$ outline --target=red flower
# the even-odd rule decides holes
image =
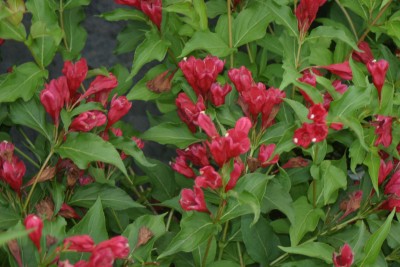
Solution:
[[[276,147],[276,145],[275,144],[271,144],[267,145],[263,144],[264,145],[261,145],[258,156],[258,160],[263,168],[277,163],[279,159],[279,155],[278,154],[276,155],[271,159],[272,156]]]
[[[240,93],[247,90],[248,88],[252,87],[255,83],[252,77],[252,74],[250,70],[243,66],[242,66],[238,69],[230,69],[228,72],[228,76],[235,86],[236,90]]]
[[[241,95],[243,100],[246,104],[247,110],[251,115],[254,121],[255,120],[256,120],[258,116],[262,111],[263,107],[267,100],[266,97],[265,92],[265,87],[261,89],[256,86],[252,86],[252,87],[246,90],[241,92]]]
[[[55,124],[58,125],[59,123],[59,118],[60,112],[64,105],[64,104],[68,103],[70,94],[69,91],[67,81],[65,77],[59,77],[61,78],[51,80],[49,84],[45,84],[45,89],[41,91],[40,95],[40,99],[46,111],[52,118]]]
[[[135,141],[136,144],[139,149],[143,149],[145,144],[144,145],[144,141],[142,139],[135,137],[130,138],[134,141]]]
[[[72,250],[80,252],[90,252],[94,250],[95,244],[92,238],[88,235],[78,235],[76,236],[72,236],[65,239],[63,243],[64,243],[64,247],[68,249],[68,250]]]
[[[158,28],[159,29],[161,28],[162,16],[162,1],[160,0],[141,0],[140,7],[144,14],[146,14],[150,19]]]
[[[225,188],[225,192],[226,192],[234,188],[235,187],[238,180],[242,174],[244,170],[245,167],[242,161],[238,160],[235,160],[234,163],[233,169],[230,175],[230,179]]]
[[[198,100],[196,104],[193,103],[188,96],[184,93],[180,93],[176,99],[175,101],[177,108],[178,115],[184,123],[186,123],[188,127],[193,133],[196,132],[196,127],[197,119],[200,113],[200,112],[205,110],[205,107],[203,99],[200,95],[198,98]]]
[[[213,83],[211,86],[209,93],[209,97],[211,102],[217,107],[223,105],[225,102],[225,98],[228,93],[232,90],[232,88],[229,84],[225,84],[223,87],[218,83]]]
[[[211,166],[206,166],[200,169],[200,175],[202,176],[198,176],[195,180],[196,187],[197,186],[203,188],[207,188],[216,189],[220,188],[222,185],[222,179],[219,173],[215,171],[215,169]]]
[[[60,211],[59,209],[58,215],[59,215],[65,218],[69,218],[80,219],[80,216],[76,213],[74,209],[65,203],[64,202],[61,206]]]
[[[188,178],[194,178],[196,175],[190,166],[187,165],[186,158],[183,156],[178,156],[175,160],[175,162],[170,164],[172,168],[172,169]]]
[[[307,32],[310,27],[312,23],[315,19],[320,6],[324,5],[325,4],[326,0],[301,0],[295,11],[295,14],[297,18],[299,31],[303,33]]]
[[[229,140],[225,137],[218,137],[214,139],[213,139],[211,143],[207,143],[209,147],[211,153],[214,159],[218,166],[222,166],[231,159],[230,154],[229,155],[230,144]]]
[[[374,60],[374,57],[370,48],[367,42],[363,41],[358,45],[358,47],[361,51],[362,52],[354,51],[352,54],[352,58],[356,61],[361,62],[365,64],[367,64],[371,61]]]
[[[42,234],[43,225],[43,221],[37,216],[33,214],[30,214],[25,218],[24,223],[25,227],[27,230],[34,229],[28,235],[39,251],[41,251],[41,246],[40,241]]]
[[[384,192],[387,195],[393,194],[397,196],[398,197],[400,197],[400,171],[396,171],[398,172],[395,172],[387,184],[386,184]]]
[[[327,112],[323,106],[322,104],[315,104],[309,108],[308,119],[312,120],[316,123],[325,123],[326,115],[327,117]]]
[[[108,95],[111,91],[113,89],[118,86],[118,82],[116,77],[111,73],[110,72],[109,77],[100,75],[95,78],[91,83],[89,87],[85,93],[79,99],[83,99],[94,94],[102,93],[106,93],[108,97]]]
[[[312,73],[308,70],[307,70],[303,72],[303,76],[298,79],[298,81],[308,84],[314,87],[316,87],[317,81],[316,83],[316,78],[315,74]]]
[[[246,117],[241,117],[236,123],[234,128],[229,130],[228,130],[226,138],[229,140],[229,154],[231,158],[233,158],[247,152],[250,148],[250,140],[248,137],[249,131],[252,126],[251,121]]]
[[[193,55],[187,59],[186,58],[178,64],[182,71],[186,79],[197,95],[202,95],[205,99],[211,88],[211,85],[215,82],[219,73],[223,70],[225,62],[216,57],[211,56],[207,56],[204,60],[194,58]]]
[[[347,216],[360,208],[361,203],[363,194],[362,190],[361,190],[353,192],[350,196],[349,199],[341,203],[340,208],[345,211],[343,215],[339,218],[339,221],[343,219]]]
[[[340,80],[334,80],[332,83],[332,85],[338,93],[343,94],[347,91],[348,87],[345,83],[344,85]]]
[[[320,142],[324,140],[327,136],[328,132],[328,128],[326,124],[318,123],[313,123],[312,125],[311,123],[312,142]]]
[[[311,143],[312,142],[319,142],[325,139],[328,133],[328,128],[326,124],[316,123],[311,124],[307,123],[303,123],[302,127],[299,128],[295,131],[293,141],[296,145],[302,146],[303,148],[307,148]]]
[[[200,143],[201,144],[194,144],[190,146],[184,150],[177,150],[178,155],[183,156],[190,161],[195,165],[200,166],[204,166],[209,165],[209,162],[206,148],[204,144]]]
[[[389,67],[389,63],[386,60],[382,59],[378,61],[374,60],[368,62],[367,64],[367,68],[372,77],[373,82],[378,91],[378,95],[380,101],[381,98],[381,94],[382,88],[385,82],[385,79],[387,71]]]
[[[286,93],[281,90],[272,87],[265,91],[266,101],[264,104],[262,111],[262,127],[265,129],[272,125],[274,120],[274,119],[279,111],[280,105],[282,101],[282,99],[286,97]]]
[[[206,134],[212,139],[219,136],[219,135],[211,118],[202,111],[199,115],[197,119],[197,123],[200,128],[203,129]]]
[[[329,127],[332,129],[336,130],[337,131],[341,130],[343,128],[343,124],[341,123],[333,123],[335,122],[331,123]]]
[[[326,69],[327,70],[345,80],[351,80],[353,76],[352,75],[352,71],[348,61],[344,61],[346,62],[336,64],[332,64],[328,66],[321,66],[320,68]]]
[[[107,116],[108,120],[108,122],[106,128],[108,128],[111,126],[127,114],[132,106],[132,103],[128,101],[128,99],[124,96],[119,96],[118,98],[116,94],[112,99],[111,101],[111,105]]]
[[[87,111],[83,113],[82,113],[75,118],[72,122],[69,128],[71,132],[72,131],[78,131],[87,132],[91,130],[95,127],[98,127],[104,125],[107,119],[105,115],[102,112],[98,111]]]
[[[98,249],[96,248],[93,252],[89,259],[89,263],[86,265],[91,267],[93,266],[112,267],[113,267],[114,260],[115,260],[113,252],[111,248],[107,247],[101,247]]]
[[[296,157],[289,159],[289,161],[285,163],[282,167],[284,169],[292,168],[305,167],[309,165],[309,160],[306,159],[301,157]]]
[[[0,39],[0,46],[4,44],[5,42],[5,40],[1,38]]]
[[[2,180],[9,184],[12,189],[19,195],[20,195],[22,183],[23,181],[23,176],[25,175],[26,169],[25,164],[20,160],[17,157],[13,156],[11,160],[12,161],[5,160],[2,164],[0,171],[0,176]]]
[[[68,61],[64,62],[64,66],[62,72],[67,79],[68,86],[69,90],[71,96],[74,96],[81,84],[85,79],[87,74],[88,68],[86,60],[82,57],[80,60],[75,63],[75,64],[70,61]]]
[[[340,250],[340,254],[338,255],[335,251],[333,254],[333,262],[335,267],[349,267],[353,264],[354,258],[354,256],[351,247],[346,243]]]
[[[201,188],[200,188],[196,186],[195,185],[194,190],[188,189],[183,189],[181,192],[181,198],[179,202],[182,208],[187,211],[194,210],[201,212],[208,212],[204,197],[204,194]]]
[[[100,243],[96,246],[95,250],[101,250],[105,248],[107,248],[111,249],[113,256],[114,259],[120,259],[124,258],[128,256],[130,251],[128,240],[126,237],[122,236],[117,236],[105,241],[104,241]]]
[[[113,0],[116,2],[114,3],[125,5],[136,7],[136,8],[140,9],[141,4],[141,0]]]
[[[392,126],[393,118],[389,116],[377,115],[376,121],[371,123],[375,128],[375,133],[378,137],[376,141],[375,142],[375,146],[377,146],[381,144],[385,147],[389,147],[392,142]]]
[[[379,175],[378,178],[378,183],[379,185],[383,183],[388,175],[390,174],[394,167],[392,161],[388,161],[386,164],[385,162],[382,158],[380,161]]]

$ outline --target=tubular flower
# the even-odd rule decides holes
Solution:
[[[172,169],[188,178],[194,178],[196,175],[190,166],[187,164],[186,159],[184,156],[178,156],[175,160],[175,162],[170,164],[172,168]]]
[[[205,107],[203,99],[200,95],[196,104],[193,103],[188,96],[184,93],[180,93],[176,99],[175,101],[177,108],[178,115],[180,118],[188,127],[193,133],[197,131],[196,130],[197,119],[200,113],[200,112],[205,110]]]
[[[70,126],[70,131],[78,131],[87,132],[91,130],[95,127],[98,127],[104,125],[107,119],[105,115],[99,111],[88,111],[83,113],[82,113],[75,118],[72,122]]]
[[[177,154],[181,156],[183,156],[197,166],[205,166],[209,165],[209,162],[206,147],[203,143],[199,143],[201,144],[194,144],[190,146],[184,150],[177,150]]]
[[[295,131],[293,141],[296,145],[303,146],[301,147],[306,148],[312,143],[319,142],[325,139],[328,133],[328,128],[326,124],[318,123],[308,124],[310,123],[303,123],[303,125]]]
[[[197,95],[201,95],[205,98],[207,98],[208,93],[211,89],[211,85],[215,82],[219,73],[223,70],[224,66],[224,62],[218,58],[213,56],[207,56],[204,60],[195,58],[192,56],[187,59],[186,58],[178,64],[184,75],[186,79]]]
[[[100,75],[95,78],[91,83],[89,87],[85,93],[79,99],[83,99],[94,94],[103,93],[110,93],[112,89],[113,89],[118,86],[118,82],[116,77],[111,73],[110,72],[109,77]]]
[[[62,72],[67,79],[68,86],[71,98],[72,97],[73,97],[83,81],[85,80],[88,70],[86,59],[83,58],[78,61],[75,64],[70,61],[68,61],[64,62],[64,66]]]
[[[350,66],[348,61],[344,61],[346,62],[335,64],[333,64],[326,66],[319,67],[327,70],[345,80],[351,80],[353,76],[351,67]]]
[[[232,89],[231,85],[227,84],[226,84],[223,86],[222,86],[218,83],[213,83],[211,86],[209,93],[209,98],[212,103],[217,107],[223,105],[225,102],[225,98],[226,96]]]
[[[162,1],[160,0],[141,0],[141,3],[140,8],[143,12],[143,13],[147,15],[153,23],[157,26],[159,30],[161,29],[162,15]]]
[[[211,119],[208,115],[207,116],[203,110],[199,115],[197,119],[197,123],[200,128],[212,139],[218,137],[219,135],[214,124]]]
[[[301,0],[295,11],[295,14],[297,18],[298,24],[298,28],[301,33],[303,33],[307,32],[310,27],[312,23],[315,19],[320,6],[321,7],[324,3],[325,5],[326,0]]]
[[[337,254],[335,251],[333,254],[333,262],[335,267],[349,267],[353,264],[354,258],[354,256],[351,247],[346,243],[340,250],[340,254]]]
[[[365,65],[374,60],[374,57],[370,48],[367,42],[363,41],[358,45],[358,47],[361,51],[360,52],[356,51],[355,50],[352,54],[352,58],[356,61],[364,63]]]
[[[308,119],[312,120],[317,123],[325,123],[326,115],[327,117],[327,112],[323,106],[322,104],[315,104],[309,108]]]
[[[64,105],[64,104],[68,103],[70,95],[66,78],[61,76],[60,78],[51,80],[50,83],[45,85],[45,89],[41,91],[40,95],[40,99],[46,111],[52,118],[55,124],[58,125],[59,123],[59,118],[60,112]]]
[[[112,99],[111,101],[111,105],[107,116],[108,120],[108,122],[106,128],[109,128],[129,112],[130,108],[132,107],[132,103],[128,101],[128,99],[124,96],[119,96],[118,98],[116,94]]]
[[[40,252],[41,250],[41,246],[40,242],[42,234],[43,225],[43,221],[37,216],[33,214],[29,214],[25,219],[24,222],[25,228],[28,230],[33,229],[33,231],[28,234],[29,237],[35,245]]]
[[[386,164],[385,162],[382,158],[380,161],[380,165],[378,179],[378,183],[379,185],[383,183],[388,175],[390,174],[394,167],[392,161],[388,161]]]
[[[203,188],[207,188],[216,189],[220,188],[222,185],[222,179],[219,173],[215,171],[215,169],[211,166],[206,166],[200,169],[200,175],[202,176],[198,176],[195,180],[196,187],[197,186]]]
[[[279,159],[279,155],[278,154],[271,158],[273,154],[276,147],[276,145],[275,144],[271,144],[267,145],[263,144],[264,145],[261,145],[258,156],[258,161],[259,161],[261,166],[264,167],[268,167],[266,166],[272,165],[277,163]]]
[[[392,128],[393,118],[389,116],[377,115],[376,121],[371,124],[375,127],[375,133],[378,137],[376,141],[375,142],[375,146],[377,146],[381,144],[385,147],[389,147],[392,142]]]
[[[378,91],[378,96],[380,101],[381,97],[381,93],[383,86],[385,82],[386,74],[389,67],[389,63],[385,60],[382,59],[378,61],[374,60],[368,62],[367,64],[367,68],[368,72],[372,75],[372,79],[375,86]]]
[[[188,189],[183,189],[181,192],[181,197],[179,202],[182,208],[187,211],[194,210],[201,212],[208,212],[204,197],[204,194],[201,188],[200,188],[196,186],[195,185],[194,190]]]
[[[238,69],[230,69],[228,72],[228,76],[235,86],[236,90],[240,93],[252,87],[255,83],[253,79],[251,71],[246,68],[247,67],[242,66]]]
[[[113,256],[114,259],[120,259],[124,258],[128,256],[130,251],[128,240],[126,237],[122,236],[117,236],[107,240],[106,240],[100,243],[95,247],[95,251],[100,250],[104,248],[108,248],[111,249]]]
[[[245,167],[242,161],[238,160],[235,160],[232,172],[231,172],[229,181],[225,187],[225,192],[226,192],[234,188],[235,187],[238,180],[242,174],[244,170]]]
[[[95,246],[95,244],[92,238],[88,235],[76,235],[78,236],[73,236],[69,237],[64,240],[64,247],[68,249],[68,250],[72,250],[80,252],[92,252]]]
[[[8,160],[3,161],[2,165],[0,168],[0,176],[3,181],[10,185],[11,189],[12,188],[19,196],[21,192],[21,188],[23,181],[23,176],[25,175],[26,169],[25,164],[15,156],[12,156],[12,158],[9,162]]]

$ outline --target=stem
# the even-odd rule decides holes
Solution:
[[[254,62],[251,51],[249,44],[247,42],[246,46],[248,53],[249,59],[251,64],[255,63]]]
[[[227,0],[227,9],[228,21],[228,25],[229,43],[229,48],[232,48],[233,46],[232,28],[232,22],[231,5],[231,0]],[[233,68],[234,66],[234,60],[233,53],[231,53],[230,58],[230,68]]]
[[[29,203],[31,197],[38,181],[40,177],[50,160],[54,152],[52,147],[50,151],[50,152],[47,157],[35,178],[34,182],[31,188],[27,198],[23,207],[23,212],[26,213],[26,210]]]
[[[25,158],[27,160],[33,165],[37,168],[39,169],[40,167],[40,165],[38,164],[32,159],[22,151],[16,147],[14,147],[14,150],[19,154]]]
[[[237,246],[238,253],[240,264],[241,267],[245,267],[245,263],[244,265],[241,249],[240,244],[239,242],[236,242]]]
[[[209,252],[210,246],[211,248],[211,243],[214,236],[212,235],[211,235],[208,240],[207,243],[206,249],[202,260],[202,265],[200,266],[205,267],[206,265],[207,257]]]
[[[222,258],[224,249],[226,245],[225,241],[226,241],[227,232],[229,224],[229,222],[228,220],[225,224],[222,238],[220,245],[220,249],[219,253],[218,260],[221,260]]]
[[[313,185],[313,206],[315,210],[316,207],[316,181],[314,178]]]
[[[339,0],[335,0],[335,1],[340,8],[344,14],[349,23],[354,35],[357,40],[358,38],[357,32],[356,30],[353,22],[347,11],[344,7],[340,2]]]
[[[378,14],[360,38],[357,44],[360,44],[366,37],[369,33],[371,29],[381,17],[383,14],[387,9],[389,7],[393,0],[390,0],[380,11]]]
[[[168,217],[166,227],[166,232],[168,232],[171,222],[173,217],[174,209],[171,209],[171,210]]]
[[[149,208],[150,208],[155,215],[158,215],[157,211],[154,208],[149,201],[146,196],[141,194],[134,185],[134,184],[127,176],[127,180],[128,180],[130,184],[130,188],[134,193],[137,197],[139,199],[143,200],[143,203]],[[133,167],[129,167],[129,172],[134,178],[135,174],[132,168]]]
[[[63,11],[64,13],[63,4],[63,0],[60,0],[59,3],[60,3],[59,7],[60,19],[59,19],[62,32],[63,38],[63,42],[65,47],[67,51],[70,51],[70,49],[66,39],[65,31],[64,27],[65,29],[63,18]]]
[[[301,32],[298,40],[298,49],[295,61],[296,66],[295,66],[297,70],[300,66],[300,59],[301,51],[304,40],[302,33]]]
[[[114,209],[111,209],[113,215],[116,221],[117,225],[121,232],[121,233],[123,232],[123,228],[122,227],[119,219],[117,215],[118,214],[116,214]]]

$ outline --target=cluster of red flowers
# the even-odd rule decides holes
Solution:
[[[162,0],[115,0],[116,3],[119,4],[131,6],[136,8],[140,10],[149,17],[152,22],[160,29],[161,28],[162,16]]]
[[[26,169],[25,164],[14,155],[14,145],[6,141],[2,141],[0,144],[0,179],[10,185],[11,188],[20,195],[22,183],[23,183],[23,176],[25,175]]]

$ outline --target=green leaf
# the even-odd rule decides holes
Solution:
[[[107,184],[92,183],[83,187],[78,188],[74,193],[72,197],[69,202],[69,205],[74,206],[78,206],[86,208],[90,208],[96,201],[99,197],[101,199],[103,207],[107,207],[116,210],[123,210],[131,208],[142,208],[143,206],[134,201],[125,191],[117,187],[112,186]]]
[[[299,102],[286,98],[282,99],[292,108],[295,113],[302,123],[310,121],[307,118],[308,112],[309,112],[307,108],[302,104]]]
[[[331,164],[331,161],[323,161],[319,167],[320,169],[321,178],[324,184],[323,191],[324,205],[330,204],[335,202],[337,198],[339,188],[340,189],[346,189],[347,185],[347,176],[342,170],[335,166]]]
[[[98,198],[92,207],[88,211],[79,223],[73,226],[68,232],[68,236],[79,235],[83,235],[83,234],[91,236],[96,243],[98,243],[107,239],[108,239],[108,235],[105,222],[105,218],[100,198]]]
[[[43,85],[44,79],[47,75],[47,70],[41,70],[35,63],[29,62],[14,68],[13,72],[8,74],[4,74],[0,76],[0,103],[5,102],[13,102],[19,98],[21,98],[27,101],[31,99],[36,91]]]
[[[269,9],[272,13],[277,23],[282,25],[288,29],[289,33],[293,36],[298,37],[299,34],[297,25],[297,21],[292,11],[289,6],[284,5],[280,6],[276,3],[276,0],[274,1],[270,0],[265,2]]]
[[[283,247],[279,246],[280,249],[290,254],[297,254],[319,259],[323,260],[328,264],[332,264],[332,257],[334,250],[334,248],[327,244],[319,242],[309,242],[293,247]]]
[[[370,100],[370,95],[371,89],[370,87],[366,89],[360,87],[350,86],[344,95],[339,99],[331,102],[329,113],[330,118],[346,116],[352,116],[353,112],[360,108],[368,105]],[[357,101],[353,100],[357,99]]]
[[[119,154],[116,150],[110,143],[105,141],[100,137],[94,134],[90,133],[71,133],[67,135],[67,140],[59,147],[55,151],[63,158],[68,158],[72,160],[80,169],[87,169],[90,162],[99,161],[111,164],[115,166],[123,172],[126,176],[127,174],[125,167],[121,159]]]
[[[90,4],[91,0],[66,0],[66,2],[64,4],[63,8],[65,9],[69,9],[81,6],[86,6]]]
[[[291,197],[288,191],[284,189],[282,185],[277,181],[274,178],[267,187],[264,197],[262,205],[262,212],[267,213],[272,210],[278,210],[285,214],[291,223],[294,224],[295,220],[295,212],[293,208],[293,202]]]
[[[136,49],[133,62],[131,73],[128,79],[130,79],[134,77],[145,64],[150,62],[154,60],[161,61],[163,60],[165,56],[170,45],[168,41],[161,39],[159,34],[155,29],[146,33],[146,38]]]
[[[353,81],[355,86],[364,88],[368,86],[367,85],[368,80],[366,76],[362,70],[358,63],[357,63],[351,58],[350,57],[349,62],[350,66],[352,70],[353,76],[352,82]]]
[[[24,26],[22,23],[18,25],[14,25],[7,20],[6,19],[2,19],[1,21],[0,19],[0,38],[5,39],[10,39],[15,40],[21,42],[25,41],[26,35],[26,31]]]
[[[221,38],[218,34],[208,31],[197,31],[193,36],[185,45],[180,56],[178,57],[182,57],[187,55],[193,51],[198,50],[204,50],[213,55],[219,57],[224,57],[229,55],[235,51],[235,49],[229,47]]]
[[[197,266],[201,266],[202,264],[203,259],[208,246],[208,240],[204,242],[199,246],[192,252],[194,261],[196,265]],[[207,257],[205,262],[207,267],[208,266],[213,262],[215,258],[217,250],[217,243],[215,238],[213,237],[208,249],[208,253],[206,257]]]
[[[363,163],[366,156],[366,152],[364,148],[362,146],[359,139],[356,139],[351,145],[349,149],[349,155],[351,160],[351,164],[350,167],[353,173],[356,173],[356,166],[361,164]]]
[[[131,139],[123,137],[114,137],[116,138],[111,137],[109,141],[116,148],[121,150],[126,154],[132,156],[136,162],[143,166],[149,167],[153,167],[156,165],[149,162],[143,153],[143,151],[137,146],[136,142]]]
[[[148,89],[147,85],[146,85],[148,81],[153,79],[158,75],[166,70],[165,66],[161,65],[157,65],[149,70],[147,72],[141,80],[136,83],[127,95],[128,100],[140,100],[147,101],[151,100],[156,99],[162,96],[162,94],[155,93]]]
[[[192,134],[185,124],[178,124],[166,122],[153,127],[148,130],[140,136],[142,139],[149,140],[157,142],[161,144],[167,144],[174,145],[179,148],[183,149],[194,143],[204,141],[196,137]]]
[[[300,82],[296,80],[295,79],[292,83],[298,87],[302,90],[311,98],[314,103],[321,103],[323,102],[323,98],[320,92],[314,87],[306,83]]]
[[[271,13],[266,5],[255,5],[241,11],[234,21],[232,26],[233,32],[233,47],[239,47],[247,43],[260,39],[264,37],[266,33],[266,29],[269,23],[273,20],[273,16],[271,16]]]
[[[321,209],[317,208],[314,209],[312,205],[308,203],[306,196],[302,196],[293,203],[293,207],[295,212],[295,223],[291,225],[289,233],[292,246],[297,246],[306,233],[310,232],[315,230],[320,219],[320,218],[324,217],[324,213]]]
[[[10,107],[10,111],[9,116],[14,124],[26,126],[38,132],[42,135],[46,137],[46,140],[53,141],[53,134],[51,125],[46,122],[45,115],[46,117],[45,111],[42,105],[36,97],[35,97],[27,102],[23,101],[22,99],[11,104]]]
[[[194,1],[192,2],[194,10],[196,13],[198,17],[198,19],[199,29],[202,31],[208,30],[208,25],[207,8],[204,0],[197,0],[199,1]]]
[[[133,21],[135,22],[130,22],[122,31],[118,33],[117,40],[117,45],[114,50],[114,51],[117,55],[130,52],[135,50],[138,44],[143,41],[145,37],[145,33],[147,32],[149,28],[148,24],[145,23],[140,21]]]
[[[194,212],[181,220],[181,229],[179,233],[174,237],[168,247],[159,255],[158,259],[174,254],[179,251],[190,252],[197,248],[200,244],[206,240],[214,234],[216,230],[216,225],[214,225],[209,215],[204,213]]]
[[[144,22],[148,21],[146,15],[142,12],[138,10],[134,9],[129,9],[117,8],[112,11],[101,14],[100,17],[101,17],[108,21],[114,21],[129,20],[144,21]]]
[[[339,117],[339,122],[343,123],[343,125],[348,127],[353,131],[364,150],[368,151],[370,149],[369,148],[365,142],[364,130],[359,120],[356,118],[352,116],[341,116],[343,117]]]
[[[378,150],[372,150],[367,153],[367,154],[364,160],[364,164],[368,167],[368,172],[372,182],[374,188],[378,195],[379,195],[378,181],[380,164],[380,157],[377,151]]]
[[[221,261],[216,261],[206,266],[209,267],[239,267],[241,266],[237,263],[232,261],[226,260],[219,260]]]
[[[243,240],[247,251],[252,259],[266,267],[269,261],[275,253],[279,240],[273,231],[267,220],[263,218],[260,218],[257,223],[250,227],[252,218],[249,216],[243,216],[241,219],[241,229]]]
[[[20,238],[28,235],[29,231],[23,230],[16,230],[12,231],[4,232],[0,233],[0,247],[1,247],[6,244],[10,241],[14,239]]]
[[[0,220],[0,229],[2,230],[6,230],[15,225],[16,225],[19,220],[21,220],[21,216],[13,210],[9,208],[2,206],[0,206],[0,215],[1,213]],[[1,243],[0,245],[1,247]]]
[[[394,209],[379,229],[374,233],[371,236],[368,240],[365,245],[364,250],[365,255],[363,260],[359,266],[364,266],[367,264],[374,264],[376,261],[381,250],[381,248],[390,231],[392,220],[396,211],[396,209]]]
[[[348,36],[343,30],[335,28],[331,26],[319,26],[311,31],[309,36],[306,39],[306,41],[317,41],[317,42],[322,38],[326,38],[330,40],[338,40],[342,41],[350,46],[354,49],[358,51],[359,50],[357,45],[355,41],[352,36]]]
[[[263,144],[267,144],[274,143],[280,140],[282,136],[282,132],[283,132],[290,126],[285,122],[281,121],[281,122],[276,123],[269,127],[267,131],[265,133],[261,138],[259,142],[259,145]]]

